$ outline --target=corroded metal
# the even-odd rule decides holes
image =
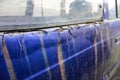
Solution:
[[[47,69],[48,67],[48,70],[49,80],[52,80],[52,77],[51,72],[49,68],[49,65],[47,55],[45,48],[44,41],[43,42],[42,32],[40,32],[39,36],[40,34],[39,38],[40,37],[41,46],[43,47],[41,47],[44,59],[46,67]]]
[[[13,65],[12,66],[12,62],[8,51],[5,41],[4,33],[3,35],[2,38],[2,48],[4,57],[6,64],[9,75],[11,80],[17,80],[16,76]]]
[[[120,79],[119,76],[120,57],[119,50],[117,50],[120,46],[113,41],[115,40],[110,38],[115,38],[116,40],[116,34],[119,33],[120,29],[119,24],[120,24],[120,20],[114,20],[109,22],[109,23],[105,21],[101,23],[98,22],[99,21],[101,22],[101,20],[96,18],[97,19],[92,20],[92,19],[88,20],[88,22],[84,21],[78,21],[66,23],[55,24],[51,24],[41,25],[42,26],[35,24],[30,25],[23,24],[15,26],[16,25],[12,25],[12,27],[9,25],[3,28],[2,29],[2,26],[0,31],[3,31],[7,33],[2,35],[3,36],[0,42],[0,49],[2,54],[0,54],[0,79],[3,80],[17,80],[15,79],[21,80],[25,79],[26,80],[36,79],[41,80],[94,80],[99,80]],[[56,30],[56,27],[61,29]],[[53,52],[55,53],[51,55],[52,51]],[[12,28],[10,30],[8,26]],[[112,47],[111,44],[115,44]],[[113,43],[109,43],[111,42],[111,39]],[[38,42],[36,43],[34,45],[34,42]],[[41,29],[45,29],[46,30],[41,30]],[[4,35],[7,35],[7,36],[4,37]],[[25,73],[26,74],[21,74],[21,73]],[[118,73],[119,74],[114,74],[114,73]],[[46,34],[48,35],[44,35],[44,33]],[[31,43],[29,46],[29,42]],[[20,26],[20,28],[17,27]],[[32,33],[32,38],[31,36]],[[40,55],[42,56],[37,56]],[[15,57],[10,57],[13,56]]]
[[[63,62],[63,58],[61,46],[60,36],[60,32],[58,32],[59,36],[58,37],[58,62],[60,66],[61,76],[62,76],[62,80],[67,80],[66,77],[65,70],[65,66]]]

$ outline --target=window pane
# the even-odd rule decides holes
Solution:
[[[25,15],[25,14],[26,0],[0,0],[0,16],[21,16]]]
[[[64,24],[68,22],[77,21],[83,20],[83,19],[87,21],[89,19],[101,19],[102,15],[102,8],[100,8],[100,4],[102,4],[102,0],[97,1],[89,0],[50,0],[52,1],[48,0],[0,0],[0,26],[3,25],[7,25],[3,23],[8,23],[8,25],[12,24],[12,23],[17,25],[18,24],[41,24],[39,25],[45,24],[64,23]]]
[[[115,4],[115,0],[109,0],[108,2],[109,14],[109,19],[112,19],[116,18],[116,11]]]
[[[120,17],[120,0],[116,1],[118,2],[118,17]]]

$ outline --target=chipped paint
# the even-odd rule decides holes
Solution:
[[[47,56],[44,43],[42,36],[42,32],[40,32],[40,37],[39,35],[41,44],[42,48],[41,46],[42,50],[42,51],[45,63],[46,67],[47,69],[48,67],[48,70],[49,80],[52,80],[52,77],[51,72],[49,68],[49,65]]]
[[[2,48],[4,57],[6,64],[9,75],[11,80],[17,80],[14,69],[12,63],[12,62],[10,58],[10,57],[7,47],[5,43],[4,35],[3,33],[2,40]]]
[[[67,80],[66,77],[65,70],[65,66],[63,62],[63,58],[61,46],[60,36],[60,32],[57,34],[59,34],[58,39],[58,62],[60,66],[60,68],[62,80]]]

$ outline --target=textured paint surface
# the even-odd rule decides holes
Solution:
[[[65,67],[63,61],[63,57],[61,47],[60,39],[60,35],[59,33],[58,40],[58,62],[60,66],[60,68],[62,80],[66,80],[65,71]]]
[[[9,74],[10,78],[8,77],[3,77],[7,76],[7,72],[5,73],[6,75],[2,76],[0,76],[1,79],[5,79],[9,80],[10,79],[15,78],[19,80],[24,79],[32,79],[37,80],[35,79],[44,80],[75,80],[73,79],[80,80],[90,79],[94,80],[98,79],[97,75],[99,74],[97,72],[99,64],[99,59],[101,60],[103,58],[99,58],[99,53],[100,54],[102,54],[101,48],[97,47],[102,44],[102,49],[105,45],[108,46],[107,44],[103,44],[106,40],[105,41],[106,37],[102,42],[100,36],[99,38],[100,25],[98,24],[92,25],[92,24],[88,26],[75,26],[72,28],[68,28],[64,30],[58,30],[54,29],[51,31],[48,30],[47,33],[43,31],[33,32],[18,33],[6,34],[2,34],[7,37],[5,38],[6,50],[8,50],[7,55],[9,55],[9,61],[11,61],[10,66],[12,66],[12,72],[8,71],[10,70],[4,67],[4,69],[7,69],[8,73],[12,74]],[[108,49],[104,49],[104,53],[106,50]],[[3,64],[7,64],[5,63],[0,63]],[[1,57],[3,56],[5,55],[1,55]]]
[[[40,33],[40,39],[42,46],[42,50],[44,58],[45,64],[46,64],[46,68],[49,68],[48,58],[47,59],[46,51],[44,46],[44,42],[42,38],[42,34],[41,36],[42,33]],[[48,69],[49,80],[53,79],[52,78],[51,74],[50,69]]]
[[[119,59],[115,58],[110,58],[111,54],[114,55],[110,50],[110,49],[114,49],[111,45],[111,38],[114,38],[113,33],[110,33],[112,26],[114,23],[110,23],[110,26],[104,26],[109,23],[103,24],[93,24],[82,26],[81,24],[80,26],[76,25],[72,26],[72,28],[67,27],[65,30],[58,29],[57,30],[53,28],[51,31],[47,30],[46,31],[48,32],[40,31],[34,32],[14,33],[2,34],[6,37],[5,38],[1,37],[1,47],[0,45],[1,53],[3,52],[5,54],[0,54],[1,60],[1,65],[0,70],[2,74],[0,75],[0,79],[5,80],[14,80],[18,79],[19,80],[24,79],[29,80],[33,79],[34,80],[38,79],[41,80],[75,80],[73,79],[80,80],[97,80],[99,79],[106,80],[114,77],[109,77],[108,75],[111,74],[111,76],[116,72],[116,68],[112,68],[113,64],[110,63],[111,60],[114,63]],[[117,55],[119,56],[119,51]],[[110,69],[111,71],[113,73],[110,73]]]
[[[6,46],[4,39],[4,35],[2,38],[3,38],[2,43],[2,48],[4,56],[5,61],[6,63],[7,69],[9,73],[10,79],[12,80],[16,80],[16,77],[13,66],[12,65],[11,59],[10,58],[9,53]]]
[[[120,30],[120,20],[112,20],[114,21],[110,21],[102,23],[92,23],[81,25],[75,25],[57,28],[48,29],[28,32],[8,33],[0,33],[0,80],[114,80],[118,79],[119,80],[120,78],[119,70],[120,64],[119,60],[120,60],[120,42],[119,38]],[[107,18],[107,12],[105,12],[106,17],[104,18]],[[107,10],[107,5],[104,4],[106,8]]]

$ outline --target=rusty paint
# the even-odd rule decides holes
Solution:
[[[60,66],[61,76],[62,76],[62,80],[67,80],[66,77],[65,71],[65,67],[63,62],[63,58],[61,46],[60,36],[60,32],[59,31],[58,42],[58,62]]]
[[[22,47],[24,51],[26,62],[27,60],[27,65],[31,75],[32,75],[32,71],[30,66],[29,59],[27,55],[27,52],[24,41],[24,35],[23,33],[22,42]]]
[[[52,77],[51,72],[49,68],[49,65],[46,52],[43,39],[42,36],[42,32],[40,32],[40,40],[41,44],[42,48],[41,46],[42,50],[42,51],[45,63],[46,67],[47,69],[48,67],[48,70],[49,80],[52,80]]]
[[[95,53],[94,51],[95,55],[95,74],[94,72],[95,76],[95,80],[96,80],[97,76],[97,59],[98,61],[97,54],[97,50],[98,52],[97,45],[97,34],[98,32],[96,27],[95,33],[96,31],[94,41],[94,49]]]
[[[4,34],[2,37],[2,48],[5,61],[7,66],[8,72],[10,76],[10,79],[13,80],[17,80],[14,70],[11,59],[10,58],[10,57],[6,44],[5,45]]]

